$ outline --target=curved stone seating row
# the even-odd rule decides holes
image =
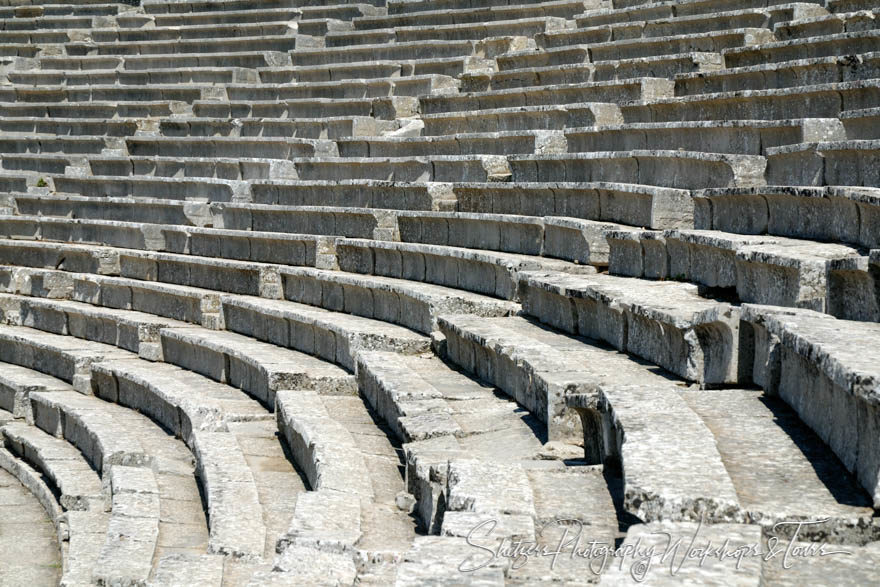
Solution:
[[[116,491],[112,486],[114,471],[119,468],[124,480],[131,476],[145,478],[145,483],[123,484],[137,493],[158,494],[161,516],[155,550],[157,560],[165,552],[197,552],[207,546],[208,534],[198,489],[193,474],[192,455],[184,446],[144,416],[92,396],[83,395],[57,379],[12,364],[3,364],[4,372],[11,381],[4,381],[4,387],[11,382],[27,401],[23,402],[20,416],[47,433],[66,440],[76,447],[100,475],[116,501]],[[119,497],[121,502],[117,513],[139,517],[128,505],[132,497]],[[123,545],[119,543],[108,543],[108,548]],[[135,467],[143,468],[143,473],[136,471]]]
[[[78,450],[63,440],[53,437],[30,425],[23,423],[12,422],[5,425],[0,429],[6,450],[43,473],[45,479],[58,490],[58,502],[65,511],[93,511],[102,512],[109,509],[108,495],[103,492],[101,479]]]
[[[845,318],[861,320],[876,320],[880,315],[873,297],[874,279],[869,270],[869,260],[862,250],[849,245],[789,239],[784,237],[730,234],[725,232],[696,230],[644,231],[634,229],[607,232],[611,253],[610,273],[655,279],[673,279],[692,282],[711,288],[729,289],[742,302],[771,304],[779,306],[808,308]]]
[[[619,107],[615,104],[599,102],[591,102],[581,103],[573,102],[557,105],[519,106],[495,108],[491,107],[473,111],[459,110],[429,114],[422,114],[420,118],[425,126],[421,133],[426,136],[453,135],[457,133],[509,131],[514,130],[561,130],[568,127],[575,127],[593,124],[613,124],[621,122]]]
[[[726,66],[739,67],[825,56],[837,56],[868,52],[876,50],[879,31],[875,30],[826,35],[785,41],[767,42],[749,47],[727,49],[723,51]]]
[[[594,267],[559,260],[500,252],[426,244],[354,239],[338,239],[336,243],[337,257],[340,269],[348,272],[418,281],[464,290],[508,300],[517,300],[517,277],[522,271],[537,270],[554,270],[577,273],[596,273]]]
[[[877,325],[872,323],[843,321],[807,310],[797,310],[751,305],[744,305],[742,320],[751,325],[754,342],[753,380],[771,394],[779,396],[797,412],[798,416],[822,438],[869,493],[876,505],[878,500],[877,487],[878,472],[874,456],[876,438],[870,432],[877,417],[872,397],[877,378],[874,372],[876,367],[865,350],[876,336]]]
[[[671,282],[653,282],[602,275],[569,275],[557,273],[529,273],[521,274],[520,284],[524,313],[563,331],[604,342],[619,350],[644,358],[687,380],[703,384],[725,384],[738,382],[747,372],[738,364],[739,350],[739,311],[729,304],[699,297],[696,286]]]
[[[148,224],[110,220],[77,220],[20,214],[13,216],[0,216],[0,234],[15,239],[77,243],[92,243],[105,246],[236,260],[299,266],[333,267],[336,262],[332,257],[333,241],[326,237],[297,234],[187,227],[180,224]],[[144,213],[154,214],[153,203],[149,202],[140,207]],[[308,210],[302,210],[303,215],[309,217]]]
[[[683,73],[675,77],[675,95],[685,96],[729,92],[746,89],[754,90],[777,89],[866,80],[875,79],[879,56],[876,51],[858,55],[857,61],[849,62],[838,56],[810,58],[779,63],[731,68],[724,68],[699,74]]]
[[[558,539],[557,519],[577,520],[589,524],[595,540],[611,543],[616,533],[617,522],[606,481],[597,469],[564,466],[560,460],[571,454],[564,450],[554,454],[555,448],[543,447],[531,417],[512,401],[498,397],[491,388],[461,374],[434,357],[406,357],[389,353],[369,353],[359,356],[358,375],[363,393],[406,444],[408,487],[417,500],[418,514],[425,526],[447,538],[438,539],[417,538],[398,571],[398,582],[405,577],[439,577],[453,571],[453,562],[469,558],[466,553],[435,568],[420,568],[411,557],[415,557],[420,543],[460,545],[478,524],[493,519],[492,536],[470,536],[481,546],[493,546],[503,538],[519,538],[549,544]],[[558,581],[578,580],[580,570],[564,563],[556,568],[537,560],[527,569],[504,569],[510,579],[525,581],[551,577]]]
[[[98,307],[83,303],[56,299],[46,299],[0,294],[7,323],[20,324],[59,334],[67,334],[101,343],[117,345],[146,359],[164,361],[201,374],[245,391],[271,409],[274,405],[274,393],[291,385],[301,388],[315,388],[344,394],[352,390],[352,379],[341,370],[302,354],[261,343],[234,333],[218,332],[139,312]],[[27,386],[3,402],[24,411],[27,405]]]
[[[452,8],[420,10],[416,13],[409,12],[393,13],[393,5],[386,3],[389,10],[388,15],[365,16],[351,19],[355,30],[369,30],[413,26],[465,24],[547,17],[570,18],[582,12],[585,8],[594,3],[581,0],[558,0],[551,2],[542,2],[533,4],[517,2],[511,5],[474,6],[471,2],[468,6]]]
[[[2,468],[0,472],[0,482],[4,495],[0,507],[5,526],[9,531],[4,533],[1,547],[4,553],[22,554],[4,563],[4,568],[0,573],[0,580],[5,580],[23,577],[35,584],[57,584],[60,580],[62,561],[56,530],[36,495],[33,494],[13,475]],[[0,467],[9,459],[0,458]]]
[[[842,185],[880,187],[880,175],[878,175],[876,163],[880,149],[880,140],[850,140],[848,141],[826,141],[788,145],[771,148],[767,152],[767,179],[769,184],[788,185]]]
[[[536,36],[536,40],[544,49],[574,44],[601,44],[617,39],[649,38],[696,34],[750,28],[754,29],[765,28],[772,29],[775,23],[785,22],[804,17],[827,14],[825,10],[815,4],[796,4],[769,6],[763,9],[725,10],[709,14],[689,15],[677,15],[659,18],[655,15],[650,21],[634,19],[635,13],[628,13],[629,19],[623,22],[607,22],[595,25],[590,19],[576,19],[578,28],[569,31],[551,32]]]
[[[304,352],[352,369],[354,354],[367,347],[418,353],[429,346],[426,339],[410,330],[365,318],[341,314],[292,302],[225,294],[191,287],[106,276],[7,266],[3,270],[7,291],[26,295],[70,297],[75,300],[108,307],[139,311],[200,325],[213,329],[222,328],[280,346]]]
[[[842,111],[858,109],[875,104],[879,88],[877,79],[864,80],[803,86],[752,90],[742,92],[728,91],[658,99],[646,104],[621,105],[621,113],[625,122],[667,122],[697,120],[753,119],[758,120],[786,119],[795,111],[800,116],[815,118],[830,118],[838,116]]]
[[[63,512],[50,489],[43,480],[39,472],[18,459],[5,449],[0,449],[0,467],[12,475],[34,495],[46,511],[56,530],[61,551],[61,582],[67,584],[87,584],[91,582],[93,569],[106,535],[108,516],[104,512],[90,511]]]
[[[707,190],[694,193],[695,218],[694,227],[701,230],[713,230],[737,234],[758,235],[762,234],[850,244],[871,248],[880,246],[874,227],[878,221],[878,192],[872,188],[767,186],[760,188]]]
[[[385,575],[395,567],[402,551],[408,548],[415,534],[414,522],[396,502],[405,489],[399,470],[399,458],[393,445],[374,421],[362,400],[356,397],[346,398],[322,395],[307,390],[293,389],[278,394],[276,398],[279,430],[287,440],[295,459],[307,476],[312,491],[299,495],[290,527],[278,542],[275,570],[283,573],[310,576],[297,560],[304,552],[321,553],[320,557],[337,561],[330,575],[350,580],[356,562],[361,573]]]

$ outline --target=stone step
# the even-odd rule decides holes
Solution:
[[[8,5],[0,9],[0,17],[7,18],[29,18],[47,16],[61,16],[65,15],[80,16],[91,16],[114,15],[118,13],[122,5],[101,3],[95,4],[82,4],[71,0],[61,3],[55,3],[39,5]]]
[[[356,239],[338,239],[337,244],[337,253],[340,270],[349,272],[410,280],[445,286],[508,300],[517,300],[517,280],[520,272],[534,270],[556,270],[589,274],[597,270],[593,267],[559,260],[501,252],[417,243],[405,243]]]
[[[770,42],[775,39],[772,32],[765,28],[741,28],[700,33],[614,40],[602,42],[597,40],[589,41],[590,61],[595,63],[629,59],[697,52],[712,52],[716,53]],[[567,39],[563,38],[558,40],[559,45],[552,44],[553,40],[543,40],[549,48],[555,46],[564,46]],[[577,45],[585,41],[575,36],[569,42]]]
[[[579,27],[584,27],[633,21],[646,21],[654,19],[670,19],[674,17],[685,17],[718,13],[728,11],[771,9],[779,5],[789,5],[788,0],[686,0],[682,2],[661,1],[657,2],[637,2],[615,3],[615,8],[601,8],[588,11],[576,18]],[[793,5],[802,10],[809,10],[804,3],[798,3]],[[817,2],[813,5],[821,8],[822,2]]]
[[[299,181],[282,180],[273,182],[257,181],[251,183],[251,191],[254,203],[271,205],[277,208],[285,206],[319,206],[356,207],[395,210],[449,210],[455,205],[455,197],[450,184],[430,182],[393,182],[378,180],[367,180]]]
[[[436,329],[436,318],[443,313],[472,313],[482,316],[502,316],[517,312],[517,304],[500,302],[493,299],[436,285],[411,283],[405,280],[371,276],[367,278],[354,274],[304,268],[288,268],[280,272],[285,299],[334,311],[347,313],[401,325],[427,335]]]
[[[352,379],[340,369],[318,361],[307,355],[271,346],[237,334],[201,328],[174,320],[139,312],[100,307],[80,302],[0,294],[6,323],[19,324],[45,331],[118,346],[149,360],[169,363],[243,390],[271,409],[274,405],[274,393],[285,386],[294,384],[299,388],[330,390],[339,393],[351,392]],[[16,392],[14,399],[19,411],[27,409],[25,389]]]
[[[269,162],[254,159],[238,170],[219,169],[223,175],[237,174],[244,179],[253,177],[263,179],[286,178],[313,181],[354,180],[379,180],[401,182],[505,181],[511,177],[506,157],[499,155],[436,155],[428,157],[378,157],[372,158],[326,157],[297,158],[279,162],[273,168]],[[212,176],[218,172],[219,167],[206,160],[207,167],[196,172]],[[152,172],[163,175],[168,174],[173,170],[164,167],[158,167]],[[12,159],[3,158],[4,167],[11,170],[20,170],[12,164],[6,165]],[[172,165],[181,165],[172,161],[158,161]]]
[[[123,43],[148,41],[191,40],[196,39],[208,41],[215,39],[231,39],[241,37],[257,37],[264,36],[271,37],[291,35],[298,32],[297,25],[286,22],[280,23],[268,22],[240,23],[232,24],[183,25],[170,27],[130,28],[123,27],[103,28],[91,28],[88,33],[91,41],[98,43]],[[70,39],[73,41],[81,39]]]
[[[670,37],[740,29],[772,29],[774,24],[809,16],[827,14],[822,8],[814,4],[793,4],[789,5],[772,6],[765,9],[751,9],[728,11],[696,15],[678,15],[641,21],[631,17],[626,21],[614,23],[595,24],[577,25],[581,27],[567,31],[557,31],[545,33],[535,38],[540,47],[550,48],[574,44],[606,43],[619,40],[643,38]]]
[[[110,472],[109,479],[112,495],[112,511],[108,527],[108,538],[102,549],[97,562],[98,567],[97,580],[105,583],[120,582],[138,583],[146,581],[150,576],[160,530],[161,511],[158,482],[152,470],[144,468],[114,466]]]
[[[764,173],[768,161],[762,156],[698,152],[679,150],[633,150],[619,151],[541,155],[512,155],[507,158],[513,181],[538,182],[612,182],[638,184],[684,189],[695,189],[719,187],[745,187],[765,185]]]
[[[176,0],[169,2],[158,0],[144,0],[141,5],[145,13],[153,15],[164,14],[182,14],[200,12],[211,12],[257,10],[272,8],[296,8],[314,5],[308,0],[265,0],[256,6],[245,0]],[[362,2],[361,5],[385,6],[383,1],[375,0],[371,2]]]
[[[130,356],[126,351],[98,343],[45,333],[26,328],[7,326],[0,326],[0,337],[4,343],[0,347],[0,361],[35,370],[62,380],[70,384],[80,393],[89,393],[91,382],[90,364],[100,361],[123,358]]]
[[[167,137],[276,137],[310,139],[335,139],[360,136],[374,136],[398,130],[400,126],[397,121],[378,120],[368,116],[334,117],[307,119],[285,118],[253,118],[237,119],[193,117],[189,118],[167,119],[158,121],[158,134]]]
[[[786,41],[773,42],[763,39],[751,47],[730,48],[723,51],[726,67],[740,67],[809,58],[833,56],[844,56],[875,51],[880,34],[879,30],[869,30]]]
[[[456,81],[449,76],[433,75],[423,75],[388,79],[332,81],[328,82],[306,82],[289,84],[227,85],[225,89],[229,99],[235,101],[274,101],[309,99],[359,99],[392,96],[417,96],[428,94],[456,92]]]
[[[130,102],[96,101],[86,100],[81,102],[34,102],[30,103],[12,102],[0,103],[0,113],[4,117],[32,117],[50,120],[54,118],[85,120],[91,119],[106,120],[111,119],[144,118],[170,116],[174,112],[184,112],[189,106],[183,102],[167,101]]]
[[[559,0],[532,4],[518,3],[511,5],[492,5],[480,7],[472,6],[453,8],[446,8],[435,10],[425,10],[413,13],[391,13],[387,15],[368,16],[352,19],[355,30],[369,30],[413,26],[430,26],[477,23],[546,17],[556,17],[570,19],[583,11],[585,7],[591,4],[582,0]]]
[[[118,206],[138,206],[139,202],[147,202],[151,200],[157,211],[164,207],[183,207],[182,213],[194,224],[210,224],[210,214],[207,202],[227,202],[240,199],[247,199],[246,187],[240,181],[210,178],[188,179],[183,178],[153,177],[92,176],[82,177],[55,175],[46,177],[52,184],[59,198],[77,198],[66,194],[77,194],[79,198],[88,198],[100,202],[106,202],[107,207]],[[43,197],[47,205],[53,199],[43,196],[36,197]]]
[[[5,154],[34,153],[62,153],[70,155],[80,155],[99,154],[107,147],[108,141],[101,137],[90,137],[86,136],[78,137],[32,136],[17,136],[11,133],[5,133],[0,142],[0,153]]]
[[[386,4],[388,15],[397,15],[426,12],[489,8],[500,8],[508,5],[515,7],[545,4],[548,0],[507,0],[501,3],[487,0],[387,0]],[[591,6],[598,4],[592,0],[588,0],[584,6]]]
[[[356,355],[366,350],[391,350],[408,354],[423,352],[429,348],[429,340],[423,336],[405,328],[377,320],[330,311],[289,301],[268,300],[243,296],[222,295],[222,314],[226,329],[279,346],[300,351],[339,365],[349,370],[354,370]]]
[[[216,87],[204,85],[200,87],[174,85],[145,87],[139,86],[124,86],[109,85],[105,86],[74,87],[60,86],[46,86],[42,87],[24,86],[4,87],[0,88],[0,99],[4,102],[64,102],[119,101],[145,102],[156,101],[180,101],[189,103],[201,99],[208,93],[215,93]]]
[[[564,30],[568,23],[564,17],[524,18],[513,20],[485,21],[469,23],[439,24],[421,23],[417,25],[409,25],[367,30],[328,32],[325,38],[325,47],[349,47],[367,45],[378,45],[384,43],[399,43],[440,40],[447,41],[478,41],[483,39],[504,36],[534,37],[549,31]]]
[[[7,31],[22,31],[46,29],[87,29],[92,27],[95,19],[90,16],[63,16],[25,17],[11,17],[3,10],[0,22],[0,29]]]
[[[224,67],[255,68],[290,65],[290,59],[286,52],[262,50],[245,50],[208,53],[175,53],[156,55],[73,55],[53,57],[40,57],[39,64],[41,70],[85,71],[94,70],[115,70],[119,69],[127,71],[171,69],[219,68]]]
[[[47,515],[34,495],[10,473],[3,468],[0,472],[0,485],[3,489],[3,498],[0,504],[0,513],[5,521],[4,526],[9,530],[4,533],[0,547],[8,558],[4,560],[3,571],[0,571],[0,580],[6,581],[21,577],[34,584],[58,584],[61,579],[62,560],[56,531]],[[4,457],[0,457],[1,464]]]
[[[387,96],[376,98],[361,98],[343,99],[321,98],[290,100],[248,101],[197,101],[193,103],[192,109],[195,116],[221,118],[271,118],[322,119],[346,116],[372,116],[380,120],[389,121],[399,118],[409,118],[418,114],[418,102],[414,97],[400,96]]]
[[[523,130],[525,131],[504,131],[480,133],[468,133],[418,137],[380,137],[346,138],[336,139],[340,157],[374,158],[379,157],[410,157],[446,155],[463,155],[486,154],[499,155],[523,153],[532,154],[539,152],[566,152],[565,138],[559,132]],[[0,139],[0,150],[5,143]]]
[[[675,79],[675,94],[681,96],[688,96],[745,90],[757,90],[794,88],[790,91],[811,91],[807,88],[800,89],[795,86],[845,83],[874,79],[880,66],[880,53],[871,52],[858,55],[854,61],[844,57],[818,57],[778,63],[731,68],[725,68],[703,74],[678,74]]]
[[[559,273],[526,272],[520,275],[520,291],[523,303],[523,313],[564,332],[597,340],[656,364],[687,380],[702,384],[732,384],[747,376],[746,367],[738,363],[739,323],[739,308],[726,303],[700,297],[694,285],[671,282],[649,281],[605,275],[575,275]]]
[[[26,462],[44,475],[45,479],[58,491],[58,502],[65,511],[90,511],[103,512],[109,509],[108,496],[103,491],[101,479],[77,449],[63,440],[49,435],[35,427],[22,422],[11,422],[0,428],[6,450]]]
[[[499,72],[466,74],[462,75],[463,91],[486,91],[524,87],[621,80],[646,77],[663,78],[673,78],[677,74],[719,70],[721,63],[721,54],[708,52],[690,52],[686,53],[624,59],[607,62],[590,63],[588,54],[573,63],[564,63],[533,67],[503,69]],[[517,58],[516,62],[538,62],[556,60],[567,60],[569,51],[564,48],[523,55]],[[550,53],[560,54],[555,56]],[[544,59],[538,58],[545,55]]]
[[[699,191],[694,193],[695,214],[694,223],[696,229],[751,235],[767,235],[839,243],[846,243],[867,248],[880,248],[880,239],[873,229],[880,211],[880,193],[874,188],[841,187],[837,186],[809,187],[768,186],[760,188],[725,188]]]
[[[0,216],[0,234],[7,238],[96,244],[106,246],[236,260],[289,265],[321,266],[326,267],[335,265],[335,260],[326,254],[333,246],[332,240],[315,236],[188,227],[176,225],[96,220],[86,220],[17,215],[13,216]]]
[[[40,473],[5,449],[0,449],[0,468],[12,476],[31,494],[40,502],[54,526],[60,549],[60,567],[54,567],[59,572],[61,584],[90,584],[93,578],[92,573],[107,535],[108,520],[109,516],[104,512],[92,511],[73,511],[63,512],[50,489]],[[29,533],[16,537],[19,544],[28,537]],[[31,554],[21,555],[32,564]],[[21,504],[17,504],[17,508],[22,508]]]
[[[198,554],[171,554],[161,558],[156,566],[154,575],[150,584],[159,587],[172,587],[186,581],[197,581],[200,586],[211,587],[222,585],[225,559],[222,555]]]
[[[877,102],[880,82],[872,79],[859,81],[768,89],[750,90],[745,92],[731,91],[683,96],[672,98],[661,98],[645,104],[625,104],[621,106],[622,117],[625,123],[644,122],[663,122],[697,120],[730,120],[743,119],[782,120],[790,118],[792,111],[805,118],[835,118],[842,111],[873,107]]]
[[[143,415],[99,399],[76,392],[58,380],[14,365],[4,364],[4,372],[14,378],[18,387],[29,390],[27,411],[24,416],[46,432],[65,439],[78,448],[89,463],[107,480],[119,466],[128,471],[135,467],[146,467],[158,485],[160,515],[156,551],[157,559],[164,552],[198,552],[208,546],[208,533],[198,488],[193,473],[192,455],[186,447]],[[122,505],[122,514],[130,511]],[[115,493],[112,482],[108,486]]]
[[[694,282],[706,287],[732,290],[741,302],[772,304],[777,306],[809,308],[846,318],[873,320],[880,316],[875,302],[852,297],[855,291],[871,291],[873,287],[864,252],[853,246],[776,237],[728,234],[716,231],[692,230],[670,230],[659,234],[637,231],[608,233],[611,256],[610,272],[623,275]]]
[[[115,120],[92,120],[76,118],[57,118],[51,119],[40,117],[5,117],[0,120],[0,130],[10,133],[48,134],[60,136],[70,136],[85,135],[109,137],[120,137],[133,135],[139,130],[137,121]]]
[[[839,118],[843,124],[847,134],[847,138],[851,140],[862,139],[870,140],[880,138],[880,131],[878,131],[878,123],[880,123],[880,108],[866,108],[856,110],[846,111],[841,113]]]
[[[341,64],[262,68],[258,69],[259,81],[264,83],[325,82],[358,79],[397,78],[410,76],[435,74],[455,77],[469,70],[483,65],[485,60],[474,57],[453,57],[446,58],[404,59],[354,63],[349,65]]]
[[[629,80],[573,84],[481,92],[444,96],[426,96],[419,99],[422,114],[430,114],[516,107],[520,106],[559,105],[588,102],[603,102],[622,103],[634,101],[648,101],[672,95],[672,84],[669,80],[657,78],[637,78]]]
[[[838,118],[825,119],[804,119],[765,121],[704,121],[672,123],[640,123],[612,126],[598,126],[583,128],[571,128],[564,131],[570,153],[580,152],[677,149],[686,151],[756,155],[765,155],[770,148],[832,138],[845,139],[847,135]]]
[[[767,183],[779,185],[843,185],[873,187],[880,187],[880,170],[877,165],[877,160],[880,149],[880,139],[870,140],[826,140],[819,142],[794,144],[772,148],[767,150]]]
[[[295,51],[290,54],[292,66],[312,66],[336,64],[348,64],[361,62],[389,60],[463,57],[473,55],[476,51],[475,43],[468,40],[430,40],[388,44],[362,45],[346,47],[332,47],[317,49],[303,49]]]
[[[874,16],[871,12],[849,12],[851,13],[805,15],[790,22],[778,23],[774,26],[774,32],[780,40],[786,40],[869,30],[877,28]]]
[[[597,102],[593,103],[574,103],[555,105],[521,106],[482,109],[474,111],[460,110],[421,115],[421,119],[425,126],[422,132],[424,136],[454,135],[459,133],[516,131],[521,130],[560,130],[571,127],[589,126],[599,124],[613,124],[622,122],[619,109],[615,104]]]
[[[197,40],[174,40],[107,42],[73,42],[62,44],[67,56],[106,55],[154,55],[270,51],[285,52],[294,50],[299,45],[311,46],[308,38],[300,35],[283,34],[285,35],[201,39]]]
[[[396,238],[397,230],[394,213],[362,208],[314,206],[281,206],[265,204],[218,204],[210,206],[214,225],[237,231],[269,231],[280,232],[295,231],[303,233],[333,236],[348,236],[358,238],[370,238],[389,239]],[[325,268],[334,268],[333,245],[330,239],[306,236],[306,240],[315,240],[315,265]]]
[[[316,141],[305,139],[262,137],[126,137],[125,142],[129,154],[140,157],[146,156],[159,157],[206,157],[229,158],[241,157],[275,159],[286,159],[324,154],[333,156],[336,151],[335,145],[328,141]]]
[[[377,8],[367,2],[324,6],[320,5],[292,7],[266,7],[243,4],[239,10],[200,10],[184,12],[155,13],[150,16],[156,27],[174,27],[200,25],[231,24],[258,22],[297,21],[297,22],[329,19],[345,21],[360,17],[368,17],[378,12]],[[120,26],[126,26],[123,21]]]
[[[792,549],[806,554],[787,570],[783,567],[780,559],[774,559],[764,562],[763,569],[764,579],[780,585],[789,586],[817,581],[821,581],[825,577],[844,577],[856,584],[865,580],[867,567],[852,564],[856,557],[870,565],[878,557],[878,547],[876,542],[872,542],[863,546],[848,546],[844,548],[825,548],[828,552],[845,550],[852,553],[852,556],[843,555],[827,556],[818,559],[808,554],[815,551],[815,544],[808,542],[794,542]]]
[[[880,530],[871,519],[874,513],[871,499],[817,435],[808,428],[791,408],[778,398],[768,396],[759,391],[743,390],[719,390],[715,391],[681,391],[682,398],[701,418],[712,432],[725,466],[729,472],[747,520],[760,525],[764,534],[790,540],[797,531],[798,539],[819,542],[828,540],[840,544],[861,544],[875,540]],[[797,529],[796,521],[813,522],[819,520],[826,522],[809,524]],[[737,413],[736,424],[728,416]]]
[[[450,360],[505,391],[541,419],[548,428],[550,439],[575,439],[583,433],[587,463],[620,463],[623,473],[623,509],[645,521],[665,519],[699,519],[702,514],[712,521],[721,521],[735,514],[738,500],[709,430],[681,399],[674,382],[646,364],[588,341],[563,335],[519,317],[476,321],[460,316],[450,316],[440,320]],[[660,407],[664,417],[652,417]],[[675,427],[668,426],[670,417],[675,420]]]
[[[149,69],[130,71],[92,69],[81,71],[44,70],[36,71],[10,71],[6,76],[9,81],[14,84],[41,86],[63,85],[72,86],[103,85],[194,84],[215,84],[260,83],[259,73],[249,69],[231,66],[223,68],[212,68],[206,67],[189,70]]]
[[[754,343],[753,379],[770,395],[777,395],[791,407],[805,423],[826,443],[869,494],[876,508],[878,503],[877,479],[879,474],[873,458],[877,437],[866,432],[877,420],[877,410],[871,397],[877,378],[872,340],[876,339],[878,327],[876,323],[844,321],[808,310],[781,309],[763,306],[744,305],[742,315],[743,323],[751,326]],[[806,393],[813,399],[808,402]]]

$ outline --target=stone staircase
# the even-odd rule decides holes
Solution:
[[[873,0],[675,0],[375,0],[337,4],[312,0],[0,0],[0,584],[207,586],[309,585],[864,584],[877,580],[880,494],[880,353],[880,29]],[[676,540],[707,553],[726,545],[728,557],[672,550]]]

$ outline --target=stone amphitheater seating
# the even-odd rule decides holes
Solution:
[[[253,586],[274,585],[793,584],[876,583],[880,555],[880,417],[876,401],[880,376],[880,43],[876,0],[367,0],[349,3],[312,0],[0,0],[0,584]],[[784,539],[800,552],[844,548],[851,556],[709,558],[672,571],[662,552],[664,537],[750,551]],[[583,554],[589,542],[618,552],[613,564]],[[485,553],[532,544],[525,560]],[[563,557],[534,556],[563,544]]]

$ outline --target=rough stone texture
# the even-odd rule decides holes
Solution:
[[[647,584],[871,584],[878,534],[877,323],[880,319],[880,175],[880,68],[876,0],[785,3],[756,0],[525,0],[209,1],[4,0],[0,12],[0,301],[0,464],[38,501],[54,526],[55,540],[0,476],[0,501],[21,536],[0,550],[0,584],[271,585],[622,584],[647,578]],[[658,528],[686,540],[697,531],[717,544],[766,546],[795,532],[782,521],[828,518],[797,531],[798,564],[714,557],[671,573],[669,561],[625,551],[605,566],[579,551],[587,540],[610,547],[663,545]],[[469,540],[504,553],[471,573],[459,565],[484,554]],[[562,556],[508,556],[514,545],[551,550],[563,542]],[[809,556],[826,541],[855,555]]]

